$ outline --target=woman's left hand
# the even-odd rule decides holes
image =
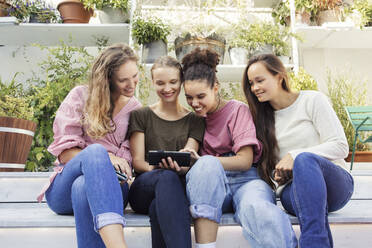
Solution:
[[[284,184],[291,179],[292,179],[292,172],[294,164],[294,161],[291,155],[289,153],[286,155],[276,164],[274,176],[274,180],[280,185]]]

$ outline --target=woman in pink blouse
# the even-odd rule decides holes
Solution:
[[[79,247],[127,247],[124,239],[123,228],[125,221],[123,213],[128,194],[128,184],[124,182],[120,184],[114,170],[124,173],[131,179],[131,159],[128,140],[125,139],[128,125],[129,113],[141,106],[134,94],[138,78],[137,57],[131,48],[123,44],[115,44],[104,50],[94,62],[91,72],[88,86],[78,86],[71,90],[57,111],[53,126],[54,136],[54,141],[48,148],[49,152],[56,156],[58,165],[48,184],[38,198],[40,202],[44,193],[49,207],[58,214],[75,214],[77,239]]]

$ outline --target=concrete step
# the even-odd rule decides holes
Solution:
[[[64,248],[77,247],[75,229],[71,227],[59,227],[57,228],[0,228],[1,248],[52,248]],[[333,236],[335,248],[351,248],[349,247],[362,248],[371,247],[372,239],[372,224],[332,224],[331,228]],[[219,228],[217,242],[217,248],[249,248],[249,245],[243,236],[240,226],[225,226]],[[124,234],[129,248],[151,248],[151,232],[149,227],[128,227],[124,229]],[[299,226],[295,224],[294,229],[298,238],[300,233]],[[191,238],[194,242],[194,237]]]
[[[44,184],[47,182],[50,172],[0,172],[0,202],[36,202],[36,198]],[[369,190],[372,185],[372,165],[370,168],[371,170],[365,170],[366,166],[365,163],[358,163],[360,164],[359,168],[364,168],[362,169],[356,169],[352,171],[353,176],[355,181],[355,188],[354,193],[352,197],[354,199],[372,199],[372,190]]]

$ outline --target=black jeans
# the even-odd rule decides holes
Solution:
[[[136,177],[130,188],[129,195],[129,202],[133,210],[138,213],[145,214],[149,214],[151,224],[152,248],[191,248],[191,229],[190,231],[191,218],[188,207],[189,205],[185,192],[185,187],[181,177],[171,170],[157,169],[152,171],[143,173]]]

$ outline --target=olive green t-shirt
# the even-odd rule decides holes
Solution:
[[[147,162],[148,150],[160,150],[177,151],[184,148],[187,142],[188,138],[193,138],[202,144],[205,127],[204,118],[197,116],[195,113],[191,112],[179,120],[171,121],[165,120],[156,115],[149,107],[145,107],[131,111],[127,136],[130,137],[135,132],[143,132],[145,136],[145,159]]]

